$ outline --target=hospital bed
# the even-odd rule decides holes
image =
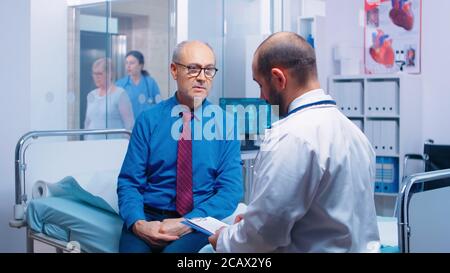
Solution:
[[[450,169],[444,169],[435,171],[412,174],[404,179],[400,187],[400,191],[397,198],[396,205],[396,213],[395,217],[384,217],[378,216],[377,221],[380,235],[381,249],[381,253],[405,253],[430,252],[434,253],[439,252],[450,252],[450,216],[450,184],[446,183],[440,183],[442,187],[435,187],[441,181],[450,178]]]
[[[118,252],[120,238],[123,222],[118,214],[117,199],[117,178],[127,150],[130,132],[122,129],[113,130],[87,130],[41,131],[30,132],[21,137],[16,146],[15,163],[16,174],[15,189],[14,219],[10,221],[10,226],[17,228],[26,228],[27,252],[34,252],[34,242],[38,241],[55,248],[57,252]],[[235,212],[222,221],[232,223],[236,215],[241,211],[243,205],[239,204]],[[107,136],[99,140],[80,140],[81,138],[94,135]],[[116,138],[124,133],[127,137]]]
[[[27,252],[34,252],[34,241],[38,241],[56,248],[56,252],[117,252],[119,240],[123,223],[117,212],[117,197],[116,193],[117,177],[127,149],[130,132],[123,129],[110,129],[106,130],[75,130],[53,131],[37,131],[28,133],[21,137],[17,144],[15,154],[15,194],[14,219],[10,221],[10,227],[26,228]],[[104,138],[97,140],[80,140],[87,136],[99,136]]]
[[[401,187],[397,202],[398,219],[398,237],[399,247],[401,252],[450,252],[450,185],[447,183],[443,183],[437,188],[438,182],[450,178],[450,169],[444,169],[435,171],[419,173],[409,176]],[[433,185],[431,188],[427,185]]]

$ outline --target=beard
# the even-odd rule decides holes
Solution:
[[[269,86],[269,92],[268,101],[273,107],[274,105],[278,106],[280,116],[284,117],[287,113],[283,105],[283,101],[282,99],[281,92],[278,92],[272,84],[271,82]]]

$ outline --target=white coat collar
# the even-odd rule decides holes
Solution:
[[[323,89],[314,89],[298,97],[292,101],[288,108],[288,112],[290,112],[294,109],[301,106],[323,100],[332,100],[331,96],[327,95]]]

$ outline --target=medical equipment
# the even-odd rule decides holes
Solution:
[[[26,227],[27,252],[33,252],[35,240],[39,241],[56,248],[57,252],[117,252],[122,225],[122,221],[117,213],[115,206],[117,177],[128,146],[128,139],[131,133],[123,129],[110,129],[106,130],[75,130],[53,131],[36,131],[28,133],[21,137],[16,146],[15,159],[15,194],[14,219],[10,221],[10,226],[18,228]],[[87,135],[105,135],[105,139],[84,141],[73,140],[74,138]],[[52,183],[58,192],[43,198],[45,186]],[[110,202],[104,201],[104,208],[98,207],[99,195]],[[29,200],[34,187],[36,199]],[[125,137],[118,139],[109,137],[118,134]],[[95,191],[95,196],[87,191]],[[49,141],[50,137],[57,141]],[[96,200],[87,204],[86,201]],[[76,182],[80,184],[78,189]]]
[[[260,149],[257,143],[262,137],[264,135],[265,129],[270,128],[272,123],[278,120],[278,109],[275,109],[264,100],[257,98],[220,98],[219,103],[220,107],[230,115],[231,120],[227,119],[226,123],[227,128],[234,128],[235,131],[244,136],[241,142],[241,151],[256,150]],[[228,124],[230,121],[233,124]]]
[[[399,246],[401,252],[450,252],[450,220],[448,216],[450,213],[450,184],[443,184],[440,188],[427,187],[439,180],[450,178],[450,169],[444,169],[435,171],[413,174],[406,179],[401,188],[397,202],[397,209],[399,213],[398,219],[398,228]],[[415,186],[423,184],[423,191],[414,191]]]

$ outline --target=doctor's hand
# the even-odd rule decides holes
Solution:
[[[174,235],[161,233],[160,231],[162,224],[160,221],[149,221],[139,220],[135,222],[132,228],[133,232],[138,236],[148,243],[153,246],[163,247],[173,241],[179,239],[179,237]]]
[[[184,218],[169,218],[164,220],[163,220],[160,228],[160,232],[164,234],[171,235],[180,236],[180,237],[188,233],[192,232],[192,229],[188,227],[188,226],[181,223],[181,222],[185,220]]]
[[[210,236],[208,239],[208,240],[212,246],[215,251],[216,249],[217,241],[220,235],[220,234],[225,227],[222,227],[217,230],[216,230],[215,234]]]
[[[234,224],[238,223],[244,219],[244,214],[239,214],[235,217]]]

